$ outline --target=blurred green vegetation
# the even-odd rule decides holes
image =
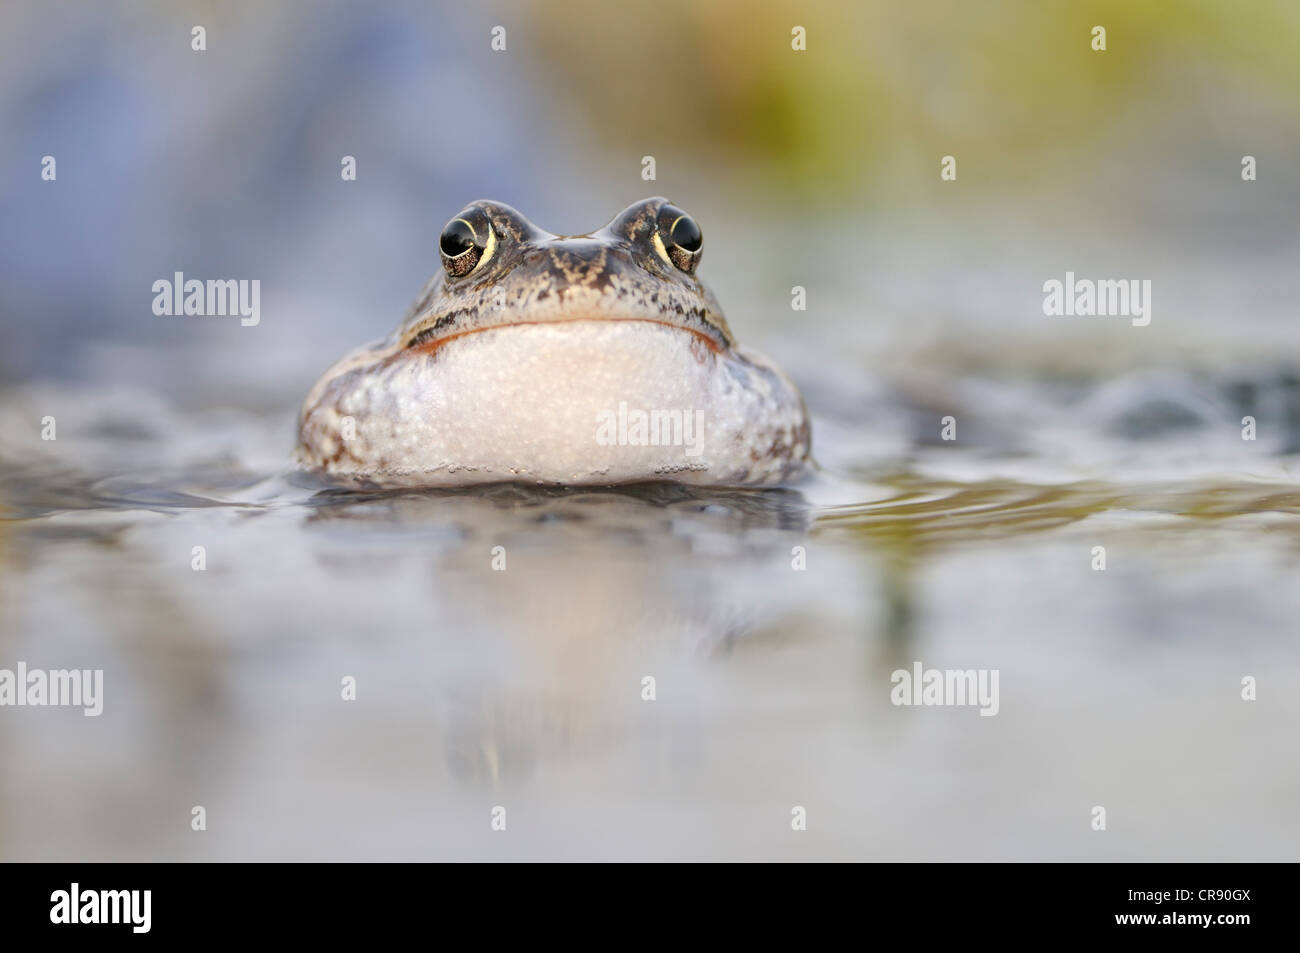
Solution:
[[[530,29],[568,102],[613,149],[723,166],[749,186],[768,185],[797,200],[831,200],[857,188],[884,196],[937,181],[939,158],[948,153],[978,163],[982,182],[1017,186],[1090,150],[1133,148],[1135,157],[1154,165],[1188,147],[1257,148],[1262,134],[1292,150],[1300,139],[1300,3],[1295,0],[1091,0],[929,0],[853,3],[838,0],[761,4],[738,0],[663,0],[635,6],[596,0],[539,0]],[[807,51],[791,50],[791,28],[806,27]],[[1107,51],[1090,48],[1094,24],[1106,27]]]

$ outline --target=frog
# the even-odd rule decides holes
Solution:
[[[708,486],[776,485],[794,483],[812,467],[810,417],[798,388],[771,360],[737,342],[714,295],[698,278],[704,239],[699,222],[665,197],[651,197],[628,206],[601,229],[582,235],[559,235],[540,229],[512,207],[490,199],[471,202],[449,220],[438,237],[439,267],[391,335],[351,352],[328,369],[310,390],[299,415],[297,463],[331,481],[368,486],[450,487],[505,482],[581,487],[661,482]]]

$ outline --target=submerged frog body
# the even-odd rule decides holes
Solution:
[[[702,251],[702,234],[693,219],[661,197],[633,204],[595,234],[572,237],[544,233],[508,205],[475,201],[446,225],[439,242],[443,270],[431,280],[392,337],[339,360],[314,386],[301,412],[298,454],[300,462],[333,477],[383,485],[452,486],[503,480],[582,486],[664,480],[701,485],[772,484],[793,478],[807,463],[811,431],[803,401],[792,383],[768,360],[737,345],[716,301],[695,275]]]

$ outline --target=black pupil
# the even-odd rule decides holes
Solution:
[[[443,254],[450,258],[455,258],[464,253],[476,244],[473,232],[469,225],[462,220],[457,219],[448,224],[441,235],[440,244]]]
[[[693,254],[701,249],[702,241],[702,233],[694,220],[684,216],[676,221],[672,227],[671,236],[674,243],[686,251]]]

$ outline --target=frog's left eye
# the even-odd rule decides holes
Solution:
[[[682,271],[692,275],[699,264],[702,253],[702,232],[695,220],[680,209],[666,204],[660,208],[658,218],[658,229],[656,237],[663,244],[663,252],[672,264]]]
[[[444,228],[440,236],[439,245],[442,262],[449,277],[458,278],[469,274],[490,256],[495,243],[490,223],[482,214],[476,215],[468,211],[451,220]]]

